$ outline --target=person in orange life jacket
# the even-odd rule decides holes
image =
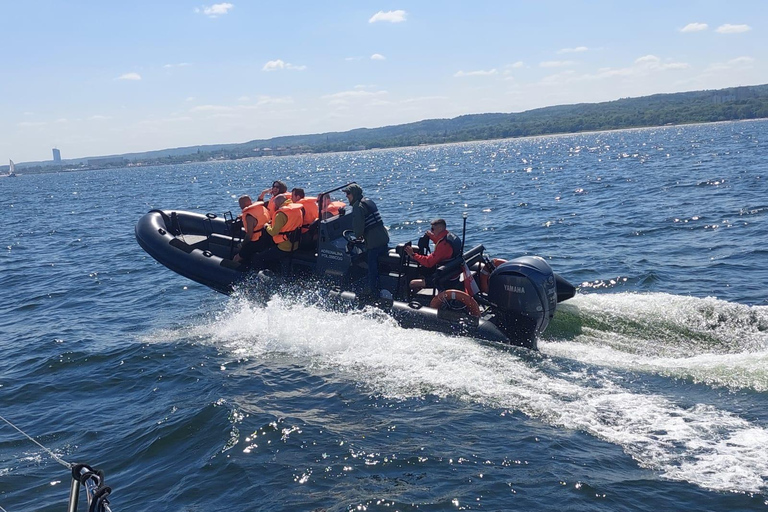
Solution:
[[[245,195],[239,198],[239,204],[242,210],[241,217],[246,234],[243,242],[237,254],[234,256],[233,261],[238,262],[248,262],[255,253],[268,249],[273,243],[271,237],[265,235],[263,231],[266,224],[269,220],[269,214],[263,202],[259,202],[253,203],[249,195]]]
[[[319,217],[321,220],[325,220],[334,216],[338,215],[342,215],[346,213],[345,210],[346,204],[341,201],[331,201],[331,198],[329,194],[322,194],[322,207],[320,211]]]
[[[291,201],[295,204],[301,204],[304,209],[304,217],[302,225],[302,232],[306,232],[309,228],[309,225],[318,218],[318,211],[317,200],[314,198],[306,198],[305,193],[303,188],[294,188],[291,192]]]
[[[251,261],[252,266],[264,266],[281,259],[289,253],[297,249],[299,244],[298,239],[293,236],[294,232],[301,227],[303,216],[303,208],[298,204],[294,204],[283,196],[279,195],[275,199],[276,212],[272,221],[265,226],[264,231],[272,240],[274,244],[266,250],[255,254]]]
[[[364,240],[367,255],[368,273],[368,287],[363,293],[378,297],[379,293],[378,257],[388,251],[389,236],[376,205],[371,199],[364,197],[362,188],[355,183],[344,188],[343,191],[346,195],[352,208],[353,231],[356,238]]]
[[[428,255],[419,254],[414,251],[412,246],[408,245],[404,249],[407,254],[421,266],[429,270],[426,276],[420,279],[415,279],[410,282],[410,286],[412,290],[420,290],[428,286],[433,288],[435,285],[433,275],[435,269],[441,264],[459,255],[461,248],[461,239],[449,232],[446,228],[446,221],[441,218],[431,221],[431,229],[424,234],[434,243],[434,249],[432,253]]]
[[[271,188],[266,189],[261,192],[258,197],[257,201],[265,201],[265,197],[269,194],[270,198],[267,203],[267,207],[272,217],[278,208],[275,205],[275,201],[278,196],[283,195],[287,193],[287,186],[283,181],[275,180],[272,184]]]

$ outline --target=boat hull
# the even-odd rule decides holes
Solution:
[[[241,229],[232,219],[209,214],[172,210],[153,210],[141,217],[136,225],[135,233],[138,243],[153,258],[174,272],[224,294],[230,294],[250,276],[259,275],[268,279],[305,279],[324,289],[330,307],[345,309],[374,306],[386,311],[403,327],[423,329],[453,335],[461,335],[533,349],[537,348],[537,335],[546,328],[558,302],[573,295],[573,288],[566,290],[567,281],[554,274],[543,259],[532,257],[519,258],[503,264],[491,274],[489,299],[479,316],[468,315],[467,311],[430,307],[432,296],[408,292],[409,272],[418,270],[417,266],[411,267],[401,251],[393,249],[379,260],[381,288],[394,292],[392,299],[363,297],[356,293],[366,273],[350,250],[342,235],[351,223],[350,216],[320,222],[317,246],[292,253],[272,269],[250,269],[233,261],[242,235]],[[483,246],[477,246],[464,254],[464,261],[477,268],[483,253]],[[505,295],[507,289],[518,291],[516,296]],[[451,268],[443,268],[446,274],[451,275]]]

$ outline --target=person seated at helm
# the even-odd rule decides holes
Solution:
[[[249,195],[244,195],[239,198],[239,204],[242,210],[241,218],[245,232],[245,236],[238,253],[234,256],[233,261],[248,263],[254,254],[267,249],[273,245],[272,238],[264,234],[264,228],[270,219],[268,210],[262,201],[253,203]]]
[[[322,194],[322,206],[320,210],[319,217],[322,221],[337,215],[341,215],[345,214],[345,208],[347,205],[342,201],[332,201],[329,194]]]
[[[272,184],[271,188],[266,189],[261,192],[258,197],[257,201],[265,201],[266,196],[271,196],[266,205],[272,217],[274,215],[277,209],[275,206],[275,201],[277,197],[282,196],[287,197],[287,186],[283,181],[275,180]]]
[[[428,286],[434,289],[435,285],[433,274],[436,268],[441,264],[460,255],[461,251],[461,239],[447,230],[446,220],[439,218],[431,221],[431,229],[425,232],[425,236],[434,243],[434,249],[432,253],[428,255],[419,254],[415,252],[412,246],[406,245],[404,251],[417,263],[422,267],[429,269],[425,274],[425,278],[415,279],[410,282],[410,288],[415,291],[420,290]]]
[[[274,243],[271,247],[254,255],[251,261],[252,266],[261,268],[281,259],[299,247],[298,233],[301,227],[303,219],[303,209],[300,204],[295,204],[280,194],[275,199],[276,212],[271,222],[266,224],[264,230]]]

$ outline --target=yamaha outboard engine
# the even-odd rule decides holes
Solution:
[[[488,298],[494,305],[494,317],[490,320],[514,343],[536,349],[536,335],[544,331],[555,313],[557,298],[556,276],[545,260],[536,256],[527,256],[514,259],[500,265],[490,274]]]

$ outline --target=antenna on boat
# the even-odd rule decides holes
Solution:
[[[465,210],[465,212],[463,212],[463,231],[462,236],[461,253],[463,254],[464,250],[466,233],[466,227],[468,214]]]

